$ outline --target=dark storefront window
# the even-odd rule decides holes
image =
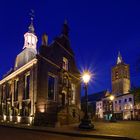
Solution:
[[[54,100],[55,92],[55,78],[54,77],[49,75],[48,78],[48,100]]]

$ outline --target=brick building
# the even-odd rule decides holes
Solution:
[[[16,58],[14,67],[6,74],[0,82],[0,117],[1,121],[11,122],[16,123],[22,123],[40,125],[46,125],[67,124],[79,122],[80,116],[80,74],[78,70],[75,62],[74,53],[70,46],[69,33],[69,28],[66,22],[65,24],[64,22],[61,34],[53,40],[52,44],[48,44],[48,37],[45,33],[42,37],[42,44],[39,48],[39,51],[37,51],[37,43],[38,39],[35,33],[35,30],[33,25],[33,21],[31,21],[28,32],[24,34],[24,43],[23,50],[18,54]]]

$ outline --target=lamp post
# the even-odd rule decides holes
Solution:
[[[88,84],[91,78],[91,76],[90,72],[86,71],[82,74],[82,80],[84,84],[85,94],[85,113],[83,119],[82,119],[80,124],[79,127],[81,129],[93,129],[94,127],[94,125],[92,123],[90,118],[88,114],[88,94],[87,90],[88,88]]]
[[[113,105],[113,101],[115,97],[112,95],[111,94],[109,98],[111,102],[111,105],[112,109],[111,107],[112,116],[110,121],[112,122],[116,122],[116,120],[114,116]]]

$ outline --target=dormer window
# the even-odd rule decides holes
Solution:
[[[68,70],[68,59],[64,57],[63,58],[63,66],[62,66],[64,70]]]

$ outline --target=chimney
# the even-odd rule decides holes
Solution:
[[[45,32],[42,36],[42,46],[47,46],[48,44],[48,37],[46,33]]]

